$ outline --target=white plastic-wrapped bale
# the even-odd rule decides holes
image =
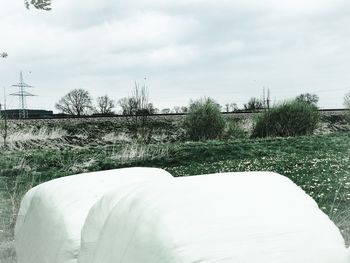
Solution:
[[[82,229],[81,238],[81,247],[79,252],[78,263],[89,263],[92,261],[92,257],[98,242],[101,231],[107,218],[112,210],[122,199],[124,197],[141,187],[140,183],[136,183],[125,186],[122,186],[114,189],[106,194],[98,200],[95,204],[90,210],[87,217]],[[143,185],[150,184],[155,184],[152,180],[151,182],[144,182]]]
[[[47,182],[37,186],[27,192],[22,201],[17,220],[15,230],[15,241],[18,263],[76,263],[80,247],[81,230],[90,209],[100,197],[112,189],[139,182],[140,184],[149,180],[170,180],[174,178],[164,170],[154,168],[127,168],[82,174],[64,177]]]
[[[248,173],[231,173],[180,178],[176,179],[171,182],[160,182],[135,186],[133,190],[122,196],[116,192],[118,202],[112,202],[115,206],[110,211],[94,246],[90,247],[91,263],[157,263],[191,263],[195,262],[210,263],[350,263],[349,255],[339,230],[334,224],[318,207],[314,200],[287,178],[277,174],[264,172],[250,172]]]

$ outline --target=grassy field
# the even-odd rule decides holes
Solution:
[[[167,142],[154,140],[148,144],[139,143],[131,139],[122,132],[116,135],[109,133],[98,137],[103,138],[97,144],[84,134],[80,137],[67,137],[67,131],[54,128],[54,134],[43,132],[33,140],[29,138],[27,144],[4,151],[0,157],[0,262],[14,262],[13,241],[13,229],[20,200],[24,193],[33,186],[41,182],[60,177],[77,173],[133,166],[148,166],[164,168],[175,176],[186,176],[206,173],[240,171],[273,171],[287,176],[300,186],[317,201],[320,207],[339,227],[348,244],[350,239],[350,132],[340,132],[292,138],[256,139],[242,138],[244,139],[200,142]],[[90,141],[84,144],[82,140]],[[45,139],[46,143],[40,143]]]

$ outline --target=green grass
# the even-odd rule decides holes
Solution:
[[[110,169],[131,166],[150,166],[164,168],[175,176],[185,176],[208,173],[240,171],[273,171],[287,176],[314,198],[320,206],[340,228],[347,242],[350,242],[350,132],[288,138],[260,139],[256,140],[250,139],[223,141],[193,142],[167,143],[144,145],[123,143],[85,148],[51,149],[32,149],[28,151],[8,151],[0,156],[0,194],[1,198],[0,215],[0,243],[9,242],[13,239],[13,228],[19,201],[25,191],[34,185],[54,178],[84,172]]]

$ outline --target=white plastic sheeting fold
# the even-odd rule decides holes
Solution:
[[[78,263],[87,263],[91,262],[98,240],[101,231],[107,218],[112,210],[118,203],[124,197],[136,190],[143,185],[149,184],[155,184],[152,180],[151,182],[136,183],[114,189],[108,193],[105,194],[102,198],[98,200],[95,204],[90,210],[82,230],[81,241],[81,248],[79,254]]]
[[[348,253],[339,230],[308,195],[288,179],[275,173],[239,173],[196,176],[151,184],[135,185],[131,191],[121,196],[120,191],[116,191],[117,197],[102,198],[95,208],[102,207],[109,201],[113,207],[108,215],[98,236],[94,236],[94,245],[90,246],[89,257],[93,263],[223,263],[349,263]],[[89,215],[96,216],[96,212]]]
[[[143,182],[149,180],[163,180],[174,179],[171,175],[164,170],[153,168],[127,168],[121,169],[89,173],[65,177],[50,181],[37,186],[30,190],[23,198],[16,223],[15,234],[15,241],[18,263],[75,263],[80,249],[81,230],[90,209],[100,197],[112,189],[125,186],[138,182]]]

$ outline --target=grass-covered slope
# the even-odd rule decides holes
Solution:
[[[223,141],[191,142],[140,144],[130,141],[116,141],[104,144],[68,148],[62,147],[51,149],[46,148],[25,150],[5,151],[0,157],[0,194],[1,198],[0,211],[0,255],[11,254],[11,245],[7,246],[13,237],[13,228],[20,199],[25,191],[34,185],[54,178],[83,172],[110,169],[129,166],[152,166],[164,168],[175,176],[183,176],[207,173],[235,171],[274,171],[287,176],[300,186],[317,201],[319,205],[341,229],[348,242],[350,235],[350,132],[290,138],[260,139],[256,140],[250,139]]]

